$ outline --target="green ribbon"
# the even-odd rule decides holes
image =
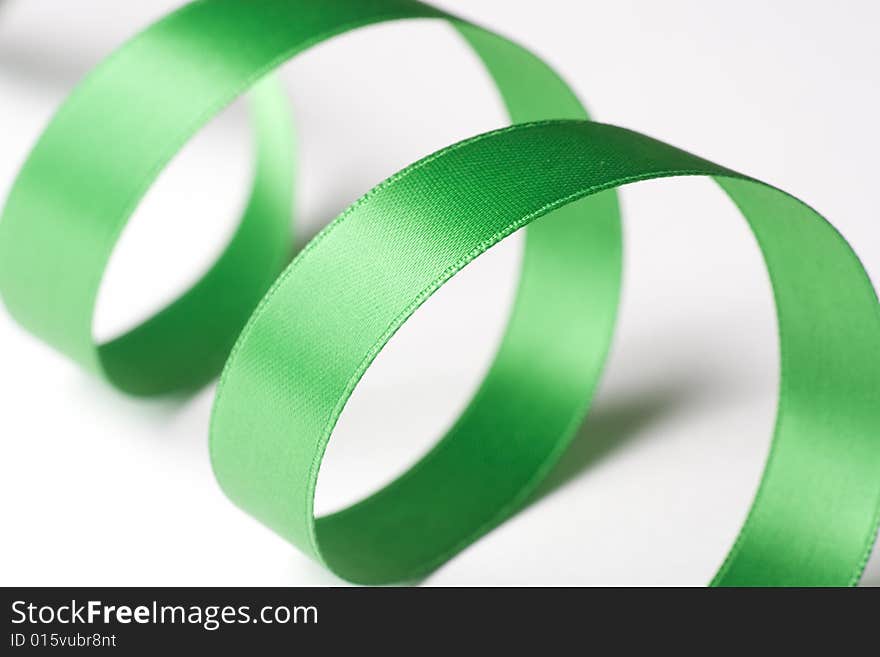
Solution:
[[[10,194],[0,226],[0,291],[12,315],[29,330],[122,390],[146,396],[202,386],[225,365],[213,410],[210,445],[214,472],[231,499],[340,576],[360,584],[408,581],[428,573],[522,507],[567,445],[589,406],[611,340],[620,287],[621,231],[614,187],[637,181],[671,176],[711,176],[738,206],[757,238],[773,282],[782,357],[779,408],[772,448],[751,512],[713,585],[853,585],[859,580],[876,534],[880,510],[880,305],[863,267],[841,236],[817,212],[782,191],[635,132],[593,122],[558,75],[528,51],[473,24],[412,0],[206,0],[185,6],[137,36],[97,68],[62,106],[31,153]],[[414,17],[448,20],[482,59],[497,85],[515,125],[449,146],[391,177],[354,204],[306,246],[291,264],[292,139],[285,101],[268,73],[292,56],[330,37],[369,24]],[[491,246],[520,228],[528,231],[521,278],[505,335],[480,389],[446,436],[413,468],[379,492],[341,512],[315,519],[312,505],[320,463],[335,423],[356,384],[390,337],[436,289]],[[110,343],[95,345],[91,327],[98,287],[114,245],[134,208],[167,162],[219,110],[250,88],[258,156],[251,197],[237,232],[216,264],[194,287],[145,323]]]

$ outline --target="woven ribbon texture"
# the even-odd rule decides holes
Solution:
[[[467,21],[413,0],[204,0],[187,5],[140,33],[97,67],[61,106],[20,171],[0,219],[0,294],[13,317],[28,330],[122,391],[145,396],[192,390],[221,375],[210,426],[210,452],[215,476],[231,500],[347,581],[368,584],[410,582],[431,571],[524,506],[565,448],[589,408],[613,334],[621,282],[622,239],[616,187],[643,180],[684,176],[708,176],[733,200],[757,238],[773,285],[781,355],[778,411],[772,446],[750,513],[712,585],[852,585],[858,582],[877,531],[880,494],[880,308],[875,291],[855,254],[833,227],[809,206],[778,189],[633,131],[591,121],[575,95],[547,65],[522,47]],[[293,139],[286,101],[271,72],[298,53],[342,33],[379,22],[429,18],[449,22],[483,61],[508,109],[511,126],[451,145],[390,177],[346,210],[290,261],[292,234]],[[470,403],[445,436],[414,467],[377,493],[340,512],[316,519],[312,506],[322,456],[347,399],[377,354],[420,304],[473,259],[519,229],[527,235],[517,296],[493,363]],[[97,345],[91,334],[95,302],[105,268],[126,222],[164,166],[218,112],[243,93],[249,93],[257,154],[251,194],[232,241],[200,281],[149,320],[111,342]]]

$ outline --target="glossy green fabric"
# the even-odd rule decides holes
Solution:
[[[724,585],[849,585],[857,582],[876,534],[880,497],[880,306],[864,270],[846,243],[820,215],[785,193],[634,132],[585,120],[586,114],[564,83],[532,54],[484,30],[411,0],[208,0],[189,5],[145,31],[98,68],[61,108],[21,171],[0,222],[0,292],[13,315],[30,330],[127,392],[151,394],[198,386],[216,373],[228,355],[211,420],[211,457],[217,478],[232,500],[341,576],[361,584],[409,581],[428,573],[521,507],[564,449],[586,412],[611,339],[620,283],[621,235],[614,187],[645,179],[689,175],[712,176],[739,207],[757,237],[771,275],[778,312],[782,370],[778,416],[771,454],[750,515],[713,583]],[[110,344],[95,346],[90,324],[101,274],[125,221],[161,168],[200,126],[277,65],[315,43],[361,25],[404,18],[440,18],[450,21],[488,66],[516,125],[459,143],[414,164],[366,194],[310,243],[269,287],[290,252],[291,140],[285,108],[271,80],[259,84],[253,97],[259,157],[253,194],[239,230],[216,265],[194,289],[145,324]],[[517,298],[495,360],[469,407],[433,450],[400,479],[350,509],[315,520],[313,495],[324,450],[347,399],[376,354],[423,301],[474,258],[519,228],[528,232]]]

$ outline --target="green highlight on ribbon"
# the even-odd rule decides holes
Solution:
[[[522,507],[565,448],[589,407],[612,336],[621,280],[621,230],[615,187],[649,178],[711,176],[738,206],[757,238],[771,277],[778,315],[781,375],[777,424],[763,479],[742,532],[712,583],[716,585],[854,585],[861,575],[880,522],[880,306],[864,269],[842,237],[813,209],[775,188],[630,130],[588,121],[586,112],[563,81],[534,54],[480,27],[413,0],[201,0],[171,14],[130,41],[92,72],[56,114],[18,175],[0,222],[0,291],[10,312],[24,327],[122,390],[144,396],[200,387],[224,367],[211,421],[210,448],[215,474],[229,498],[340,576],[359,583],[405,582],[427,574]],[[449,21],[482,59],[505,102],[513,125],[448,147],[408,167],[373,189],[328,226],[285,268],[292,247],[292,133],[284,96],[268,73],[296,54],[335,35],[366,25],[410,18],[434,18]],[[337,419],[358,381],[392,335],[435,290],[486,250],[520,228],[527,231],[526,247],[515,305],[492,366],[467,409],[429,454],[396,481],[348,509],[316,520],[312,505],[321,459]],[[97,288],[117,239],[146,190],[187,140],[225,106],[250,89],[258,159],[251,196],[236,234],[211,270],[194,287],[142,325],[110,343],[96,345],[91,334]]]

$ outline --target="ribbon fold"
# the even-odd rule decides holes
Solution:
[[[781,375],[777,425],[762,482],[742,531],[712,583],[718,585],[851,585],[857,583],[873,544],[880,516],[880,303],[862,265],[844,240],[814,209],[772,187],[630,130],[592,122],[572,92],[546,64],[524,49],[476,25],[413,0],[203,0],[186,6],[142,32],[94,70],[62,106],[27,159],[13,187],[0,222],[0,291],[11,314],[30,331],[125,392],[150,396],[204,385],[224,366],[211,421],[211,460],[218,480],[230,499],[339,575],[356,583],[406,582],[425,575],[521,508],[567,445],[588,409],[612,336],[620,286],[622,239],[615,187],[651,178],[711,176],[737,205],[758,239],[771,278],[778,315]],[[270,71],[298,53],[340,33],[377,22],[418,18],[446,19],[488,67],[514,125],[449,146],[394,175],[352,205],[285,267],[292,248],[292,137],[287,105]],[[315,519],[313,498],[322,456],[340,412],[371,361],[421,303],[472,260],[519,228],[528,231],[521,278],[509,323],[489,371],[467,409],[428,455],[383,490],[341,512]],[[236,234],[211,270],[185,294],[134,330],[106,344],[95,345],[91,328],[98,286],[115,243],[134,209],[164,166],[200,127],[249,88],[258,155],[252,193]]]

